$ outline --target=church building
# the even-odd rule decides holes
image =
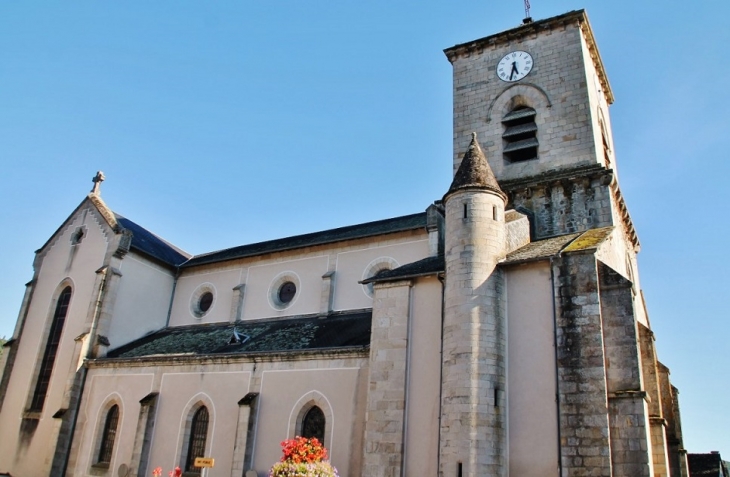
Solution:
[[[433,190],[434,201],[415,214],[191,255],[116,212],[102,200],[100,172],[91,191],[36,253],[14,334],[4,347],[0,385],[0,476],[142,476],[180,466],[186,476],[264,477],[281,455],[280,441],[300,435],[321,439],[341,477],[687,477],[677,392],[658,357],[637,270],[639,239],[621,191],[609,114],[614,97],[585,11],[572,11],[445,49],[453,70],[453,179],[448,190]],[[212,468],[195,467],[196,457],[212,458]]]

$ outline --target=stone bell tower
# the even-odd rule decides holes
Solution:
[[[507,465],[505,391],[506,387],[505,354],[506,343],[503,298],[504,279],[501,271],[496,270],[497,261],[505,256],[505,222],[504,217],[506,197],[498,185],[474,133],[449,190],[444,197],[445,215],[445,277],[442,373],[442,386],[440,446],[440,476],[502,476]]]
[[[537,21],[530,21],[509,30],[449,48],[444,52],[453,66],[454,130],[454,171],[458,170],[462,152],[468,146],[468,133],[476,131],[491,168],[513,207],[530,214],[535,239],[624,223],[628,240],[638,247],[638,242],[618,185],[608,109],[614,98],[586,13],[580,10]]]

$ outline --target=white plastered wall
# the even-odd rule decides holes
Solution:
[[[383,245],[375,245],[358,249],[343,251],[337,254],[337,260],[334,309],[339,310],[369,308],[373,306],[373,299],[366,291],[367,287],[359,284],[358,282],[369,277],[365,276],[370,264],[374,265],[379,262],[392,260],[399,266],[414,262],[420,259],[427,257],[429,253],[427,236],[424,231],[423,239],[412,239],[399,243]]]
[[[211,270],[203,270],[181,275],[177,283],[171,312],[170,325],[175,326],[193,324],[217,322],[225,322],[230,320],[230,310],[234,287],[240,283],[241,270],[229,266],[215,268]],[[205,315],[199,318],[194,315],[192,309],[192,301],[197,288],[206,283],[211,287],[214,299],[210,309]]]
[[[515,477],[545,477],[558,475],[558,422],[556,402],[556,368],[554,342],[553,294],[549,261],[507,268],[508,352],[507,370],[508,380],[509,458],[509,475]]]
[[[254,459],[254,466],[260,475],[265,475],[272,465],[282,457],[280,442],[295,435],[297,431],[292,425],[292,418],[306,402],[302,398],[316,393],[329,409],[325,409],[325,415],[332,415],[331,432],[325,435],[325,446],[329,449],[331,463],[339,470],[340,476],[353,475],[354,469],[350,469],[350,464],[353,458],[352,453],[361,452],[361,448],[353,445],[353,430],[358,429],[365,418],[363,405],[358,405],[358,382],[362,379],[361,368],[316,368],[316,363],[312,363],[313,367],[308,369],[272,370],[262,372],[260,402],[257,420],[258,424],[255,435],[256,443]]]
[[[418,230],[399,234],[389,234],[382,237],[350,241],[215,264],[184,271],[178,279],[175,291],[170,322],[171,326],[231,321],[235,314],[234,287],[244,284],[244,294],[241,320],[249,320],[314,314],[322,312],[323,275],[334,270],[333,291],[333,311],[372,308],[372,299],[367,292],[367,287],[357,283],[366,278],[368,267],[380,261],[388,261],[394,266],[403,265],[427,257],[429,253],[426,230]],[[282,277],[292,277],[297,286],[295,298],[287,307],[277,307],[272,301],[272,295]],[[199,318],[192,313],[194,297],[201,286],[206,286],[214,292],[214,301],[209,311]]]
[[[440,368],[442,286],[436,277],[427,277],[416,280],[412,291],[412,311],[409,334],[409,368],[407,388],[407,427],[405,437],[405,461],[406,475],[421,476],[438,475],[438,451],[440,392],[441,381]]]
[[[251,372],[230,366],[219,366],[217,370],[210,369],[197,371],[166,369],[161,376],[160,393],[155,429],[152,439],[153,443],[149,461],[151,469],[161,465],[165,469],[171,469],[184,463],[180,462],[182,449],[186,445],[184,432],[186,420],[191,419],[191,413],[196,403],[202,402],[208,409],[209,414],[208,435],[206,443],[206,457],[213,457],[217,466],[209,471],[209,477],[230,477],[239,408],[238,401],[249,392]]]
[[[115,348],[165,326],[174,284],[174,277],[171,271],[135,253],[129,253],[121,263],[122,276],[120,280],[113,316],[109,331],[110,348]]]
[[[329,255],[321,255],[310,257],[292,257],[288,260],[276,263],[256,265],[248,268],[245,281],[246,285],[246,296],[244,302],[243,319],[267,317],[297,315],[318,313],[320,309],[321,288],[322,276],[328,271],[329,263]],[[290,280],[297,284],[297,291],[292,301],[284,308],[279,309],[275,307],[272,297],[276,292],[282,280]]]
[[[0,471],[9,471],[14,475],[48,475],[56,443],[51,441],[57,421],[51,417],[64,405],[64,393],[71,377],[76,371],[79,349],[74,338],[88,331],[87,318],[90,305],[95,299],[96,272],[103,264],[111,231],[93,206],[88,203],[77,210],[40,253],[42,260],[33,296],[28,308],[27,317],[9,384],[0,419]],[[30,402],[37,378],[39,365],[45,349],[46,341],[55,308],[55,301],[62,288],[62,283],[72,286],[72,295],[54,364],[53,373],[46,399],[36,428],[21,431],[21,419]],[[76,245],[72,245],[72,237],[80,227],[84,230],[84,238]]]
[[[73,475],[78,476],[89,475],[92,471],[91,466],[97,463],[102,429],[106,419],[106,413],[112,403],[118,405],[120,411],[108,475],[115,475],[121,464],[130,465],[140,408],[139,401],[153,390],[154,374],[149,372],[116,371],[96,373],[92,371],[87,377],[86,390],[78,418],[78,434],[76,438],[80,443],[77,459]]]

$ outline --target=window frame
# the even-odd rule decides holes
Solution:
[[[184,461],[183,471],[185,474],[198,475],[201,473],[201,469],[194,466],[196,457],[204,457],[207,444],[207,440],[210,423],[210,413],[206,405],[202,404],[193,411],[190,423],[190,428],[185,445],[186,445],[186,453]],[[203,425],[197,420],[201,417],[203,410],[205,414],[204,429],[199,428]],[[203,456],[194,455],[202,447]]]
[[[71,304],[73,293],[73,287],[69,284],[65,284],[55,301],[54,311],[46,338],[43,354],[37,368],[37,372],[33,392],[30,397],[28,409],[29,412],[42,412],[48,395],[55,365],[55,361],[59,350],[65,324]]]
[[[96,465],[108,466],[112,461],[114,448],[118,431],[120,411],[119,405],[115,403],[107,410],[103,428],[100,438],[99,450],[97,454]]]
[[[316,437],[323,446],[326,438],[326,427],[327,419],[325,414],[321,407],[313,403],[302,416],[300,427],[298,434],[303,437],[311,438]],[[321,429],[317,429],[316,435],[307,435],[306,428],[308,425],[308,420],[311,416],[312,419],[321,419]],[[314,417],[312,413],[318,411],[319,415]]]

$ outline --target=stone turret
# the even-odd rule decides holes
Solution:
[[[505,320],[503,309],[503,276],[496,268],[497,263],[506,253],[504,220],[506,197],[500,188],[474,133],[449,190],[444,197],[446,230],[445,245],[446,274],[444,304],[440,454],[440,476],[451,477],[502,476],[507,465],[506,419]]]

